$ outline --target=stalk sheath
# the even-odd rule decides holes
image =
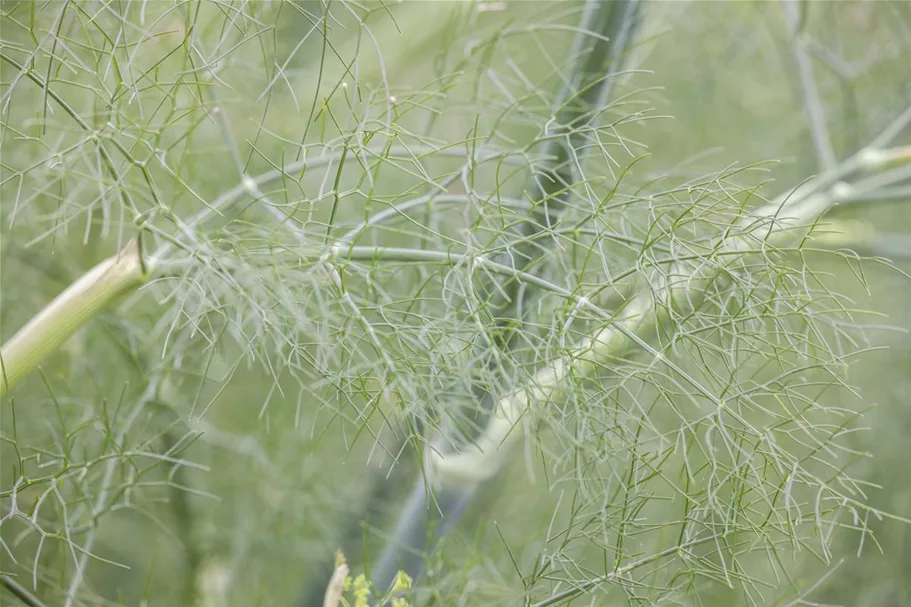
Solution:
[[[0,383],[0,398],[4,398],[16,384],[37,367],[78,330],[88,322],[101,310],[118,298],[139,288],[148,280],[149,274],[142,261],[139,240],[134,239],[120,252],[100,263],[72,284],[36,315],[0,348],[0,368],[2,372]]]

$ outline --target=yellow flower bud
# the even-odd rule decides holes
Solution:
[[[398,592],[410,589],[412,586],[412,579],[408,574],[403,571],[399,571],[396,576],[391,592]]]

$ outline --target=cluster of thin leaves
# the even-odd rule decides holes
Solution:
[[[643,291],[658,300],[651,352],[597,362],[594,376],[574,378],[565,398],[514,431],[528,433],[524,468],[547,479],[533,490],[558,497],[549,520],[532,507],[515,522],[537,531],[493,564],[452,563],[457,576],[495,577],[508,590],[502,599],[540,598],[604,586],[653,604],[724,585],[759,603],[794,589],[791,555],[804,550],[828,562],[835,529],[866,527],[865,491],[845,470],[860,455],[850,447],[858,411],[826,405],[830,392],[848,389],[843,376],[850,358],[867,348],[852,305],[814,271],[812,236],[784,248],[761,247],[721,257],[718,242],[742,226],[762,197],[765,166],[731,166],[705,177],[681,179],[638,168],[646,150],[636,136],[656,118],[633,74],[618,75],[615,99],[571,126],[554,124],[579,7],[560,5],[498,12],[497,3],[448,7],[426,31],[429,7],[320,3],[4,3],[2,52],[4,277],[49,263],[65,282],[137,234],[153,274],[150,283],[78,338],[65,360],[3,404],[2,567],[22,584],[69,605],[112,598],[118,564],[141,560],[97,544],[99,534],[130,533],[121,511],[138,513],[177,538],[194,571],[187,594],[204,592],[206,570],[191,545],[198,540],[234,568],[267,549],[246,546],[260,541],[289,560],[289,579],[305,553],[332,541],[330,512],[358,492],[299,459],[352,457],[360,465],[378,448],[388,451],[385,466],[418,452],[437,428],[466,437],[481,430],[475,388],[502,396],[526,384],[544,363],[567,356]],[[556,217],[528,185],[553,174],[553,159],[540,152],[548,139],[572,137],[576,144]],[[30,315],[44,296],[25,291],[4,289],[4,335]],[[218,449],[231,450],[267,479],[260,485],[219,469]],[[718,272],[686,302],[667,296],[707,267]],[[234,389],[251,398],[237,406],[248,428],[217,412]],[[274,518],[304,517],[290,535],[272,520],[252,520],[265,500]],[[517,317],[508,320],[497,294],[518,283]],[[237,506],[228,524],[209,512],[221,497]],[[462,592],[430,569],[438,593],[455,601]],[[831,252],[863,281],[856,258]],[[150,572],[147,587],[127,592],[157,595]],[[86,583],[89,564],[107,572]],[[201,495],[194,515],[185,496]],[[518,465],[514,485],[530,482]],[[344,484],[355,484],[362,473],[348,472]],[[537,250],[533,263],[518,253]]]

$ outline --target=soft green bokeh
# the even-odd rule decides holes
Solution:
[[[185,218],[241,181],[213,108],[218,106],[249,176],[295,162],[308,115],[315,114],[306,141],[326,142],[349,130],[370,105],[377,145],[426,146],[470,148],[472,137],[493,132],[498,145],[517,149],[533,140],[558,86],[573,30],[559,26],[529,35],[529,23],[575,24],[578,4],[533,2],[484,3],[421,1],[387,5],[369,1],[366,29],[339,3],[329,3],[338,20],[325,47],[320,29],[310,32],[321,5],[266,3],[138,3],[119,7],[131,27],[120,28],[101,3],[77,3],[65,12],[58,47],[49,36],[35,60],[41,79],[56,73],[55,89],[103,136],[114,132],[147,162],[166,207]],[[380,376],[365,369],[359,385],[344,385],[345,401],[332,384],[300,384],[286,368],[273,375],[282,331],[257,333],[247,343],[227,339],[211,350],[202,338],[187,342],[185,357],[127,435],[128,448],[163,452],[185,440],[178,457],[196,463],[174,478],[165,465],[143,472],[149,461],[125,457],[116,470],[115,509],[100,516],[94,553],[123,566],[90,559],[84,604],[181,605],[195,592],[201,605],[292,605],[322,577],[351,521],[361,516],[375,470],[390,470],[388,494],[347,555],[354,569],[376,558],[418,471],[414,446],[384,439],[390,453],[376,446],[384,415],[396,414],[397,399],[376,407]],[[631,97],[610,116],[653,107],[654,118],[624,128],[633,156],[650,151],[628,177],[639,184],[664,171],[696,177],[736,164],[779,161],[742,177],[740,182],[772,181],[761,190],[768,198],[816,173],[816,162],[790,60],[788,36],[778,2],[654,3],[635,66],[648,71],[624,78],[617,90]],[[136,230],[87,135],[52,101],[44,112],[45,91],[3,62],[2,250],[2,328],[4,341],[67,284],[105,257]],[[18,508],[29,509],[43,494],[56,516],[90,521],[112,436],[106,425],[126,417],[178,334],[192,332],[195,295],[190,281],[175,284],[188,311],[172,337],[154,298],[170,288],[166,282],[93,320],[2,404],[0,490],[9,492],[16,480],[16,445],[34,459],[28,475],[36,477],[63,467],[53,452],[65,451],[71,463],[87,462],[88,494],[76,479],[60,504],[44,483],[18,493]],[[907,437],[911,430],[911,281],[911,199],[839,208],[827,218],[863,220],[885,237],[904,237],[907,249],[891,252],[897,269],[866,263],[864,289],[846,263],[821,254],[813,262],[831,289],[885,318],[857,317],[887,327],[868,330],[870,352],[851,358],[848,377],[861,396],[832,391],[828,405],[868,411],[850,445],[873,456],[852,463],[851,475],[871,483],[865,499],[876,509],[911,518]],[[540,432],[543,452],[529,447],[480,495],[434,557],[426,580],[443,605],[522,604],[523,576],[534,567],[552,524],[568,525],[572,499],[547,476],[541,453],[562,453],[561,436]],[[817,60],[815,70],[836,155],[845,158],[911,103],[911,9],[903,2],[808,3],[807,34],[842,55],[854,72],[846,82]],[[911,531],[906,524],[868,517],[871,537],[844,530],[828,565],[805,549],[785,556],[796,583],[806,590],[834,563],[844,562],[807,600],[844,605],[904,605],[911,602]],[[20,518],[3,523],[2,569],[30,588],[34,557],[39,554],[39,594],[50,605],[62,604],[75,566],[65,541],[49,540],[42,546]],[[338,207],[334,223],[349,225],[385,207],[378,201],[425,193],[413,166],[383,166],[369,193],[347,196]],[[24,28],[30,22],[39,41],[55,28],[63,3],[3,2],[3,52],[21,62],[34,45]],[[281,203],[304,204],[333,189],[335,167],[272,183],[263,192]],[[128,85],[118,88],[109,62],[80,66],[74,57],[88,57],[88,40],[102,48],[105,27],[126,37],[117,61]],[[143,176],[119,157],[116,171],[156,227],[173,228],[148,193]],[[376,281],[403,299],[442,270],[377,270]],[[525,173],[509,179],[506,166],[481,166],[471,178],[482,184],[499,177],[499,195],[518,196]],[[727,589],[719,577],[701,596],[702,605],[747,604],[741,591]],[[567,551],[598,572],[601,550],[580,531]],[[431,246],[404,228],[383,230],[375,242],[395,246]],[[679,516],[679,505],[655,502],[641,512],[656,527]],[[652,604],[616,589],[572,604]],[[461,208],[441,210],[433,225],[446,235],[463,227]],[[19,172],[71,145],[79,145],[77,160],[43,164],[20,181]],[[785,582],[758,591],[770,605],[786,605],[794,596]],[[298,279],[264,255],[260,269],[278,285]],[[438,181],[459,166],[457,160],[435,157],[426,164]],[[328,194],[300,213],[325,222],[332,211]],[[240,225],[264,221],[247,199],[233,217]],[[151,162],[154,152],[172,150],[176,178]],[[452,355],[461,336],[431,335],[441,355]],[[365,337],[351,350],[351,368],[374,356]],[[342,188],[359,187],[360,166],[352,162],[339,178]],[[642,550],[679,532],[668,525],[643,539]],[[376,117],[387,107],[402,115],[393,134]],[[460,386],[445,384],[432,405],[458,398]],[[217,80],[203,68],[202,57],[222,57]],[[447,291],[434,282],[422,296],[441,299]],[[416,374],[438,363],[415,356]],[[185,488],[183,506],[165,481]],[[656,424],[675,423],[667,412],[656,412]],[[79,208],[98,195],[91,218]],[[460,67],[470,41],[483,41]],[[611,394],[603,406],[629,404]],[[180,523],[182,506],[191,514],[188,527]],[[546,300],[558,316],[564,303]],[[346,68],[338,57],[362,59]],[[247,312],[226,306],[225,317]],[[0,515],[11,512],[7,494]],[[497,30],[517,28],[499,40]],[[316,357],[314,343],[300,347]]]

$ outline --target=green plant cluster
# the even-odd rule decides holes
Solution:
[[[896,462],[909,418],[892,408],[908,390],[908,342],[885,329],[905,326],[911,157],[910,11],[901,2],[781,3],[516,2],[164,1],[0,3],[0,268],[2,272],[0,428],[0,578],[4,594],[30,605],[583,605],[779,605],[903,601],[911,590],[899,575],[908,543],[909,497],[875,462]],[[874,551],[900,555],[885,566]]]

